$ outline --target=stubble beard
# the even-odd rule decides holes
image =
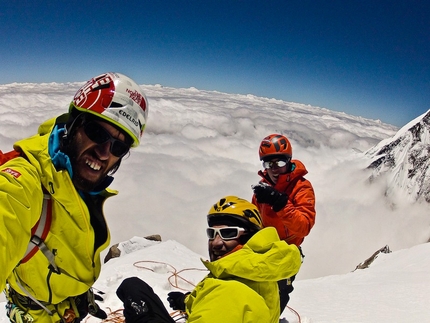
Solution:
[[[90,181],[85,177],[81,175],[79,171],[80,167],[88,167],[84,161],[80,160],[80,152],[77,147],[81,146],[75,135],[65,150],[65,152],[69,157],[73,172],[72,181],[76,189],[86,192],[92,192],[104,179],[107,175],[107,172],[101,173],[97,181]]]

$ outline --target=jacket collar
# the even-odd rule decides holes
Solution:
[[[73,171],[69,156],[62,152],[60,148],[60,144],[62,136],[64,135],[65,129],[64,130],[65,124],[60,125],[55,125],[50,135],[48,143],[48,151],[52,161],[56,169],[66,169],[68,172],[70,177],[73,178]],[[113,182],[114,178],[108,175],[94,190],[88,193],[91,195],[96,195],[100,193],[104,190]],[[82,195],[82,192],[79,193]]]

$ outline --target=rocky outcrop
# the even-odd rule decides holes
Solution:
[[[118,248],[119,244],[120,243],[118,243],[111,246],[107,254],[104,259],[104,263],[108,262],[109,260],[113,258],[120,257],[121,255],[121,250]],[[160,235],[156,234],[152,235],[144,237],[145,239],[153,241],[157,241],[161,242],[162,240]]]

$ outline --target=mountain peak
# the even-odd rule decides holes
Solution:
[[[403,127],[391,138],[382,141],[377,145],[365,153],[373,160],[367,168],[374,170],[368,180],[373,181],[380,177],[386,178],[386,195],[389,196],[396,191],[402,191],[406,193],[411,201],[423,201],[430,202],[430,183],[429,179],[430,175],[430,110]]]

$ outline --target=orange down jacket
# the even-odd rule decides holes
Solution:
[[[305,236],[307,236],[314,225],[316,213],[315,208],[315,196],[313,188],[310,182],[302,176],[308,173],[303,163],[298,160],[292,160],[292,164],[295,166],[292,172],[280,175],[275,186],[270,181],[266,170],[258,172],[262,178],[261,182],[271,185],[278,191],[286,193],[288,197],[288,201],[285,207],[278,212],[274,212],[269,204],[259,204],[256,199],[255,193],[252,198],[252,202],[259,208],[263,221],[263,227],[275,227],[280,238],[290,244],[294,244],[298,246],[303,242]]]

